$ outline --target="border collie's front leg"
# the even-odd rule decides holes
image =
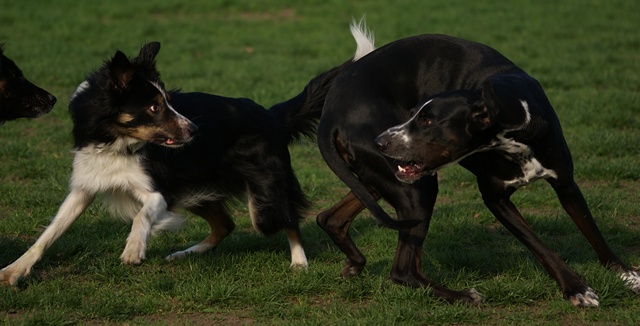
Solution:
[[[133,219],[132,228],[127,240],[125,248],[120,258],[123,263],[128,264],[140,264],[145,258],[146,246],[154,224],[158,220],[160,215],[168,213],[167,208],[167,204],[163,197],[160,193],[154,192],[139,191],[134,194],[143,205],[142,208]]]
[[[11,264],[0,271],[0,283],[4,283],[13,286],[23,277],[27,276],[31,272],[32,266],[40,260],[45,252],[69,227],[84,211],[92,202],[94,198],[94,194],[78,189],[72,189],[60,207],[56,215],[51,223],[33,245],[21,257]]]

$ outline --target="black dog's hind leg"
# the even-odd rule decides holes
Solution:
[[[560,179],[557,180],[551,179],[548,181],[555,191],[564,209],[570,216],[579,229],[589,242],[595,251],[601,264],[611,269],[618,271],[628,287],[636,293],[640,293],[640,275],[625,265],[622,261],[612,250],[607,243],[600,231],[578,186],[573,179],[564,180]]]
[[[587,285],[580,275],[570,269],[557,253],[548,247],[538,238],[512,202],[508,199],[515,190],[512,188],[505,189],[503,182],[495,179],[493,183],[490,179],[482,179],[478,178],[478,184],[485,204],[497,219],[520,241],[528,248],[547,271],[556,281],[562,289],[564,297],[569,300],[576,306],[599,306],[598,296]]]
[[[317,217],[316,222],[330,237],[335,244],[347,257],[344,262],[344,266],[341,272],[341,277],[349,278],[360,274],[366,263],[365,257],[359,250],[348,232],[351,224],[356,217],[364,208],[360,200],[350,191],[345,197],[332,207],[327,210],[320,213]],[[373,197],[380,198],[375,193]]]

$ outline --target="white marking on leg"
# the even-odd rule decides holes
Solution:
[[[165,258],[168,262],[176,259],[181,259],[185,257],[189,254],[202,254],[214,248],[215,246],[209,242],[205,239],[205,240],[189,248],[182,251],[178,251],[173,253],[169,255]]]
[[[38,262],[42,257],[44,253],[69,227],[84,211],[90,204],[93,200],[93,194],[77,189],[72,190],[60,207],[52,222],[37,240],[21,257],[11,264],[0,271],[0,281],[11,285],[15,285],[19,279],[29,274],[34,264]]]
[[[290,246],[291,256],[291,262],[290,266],[297,268],[302,268],[306,269],[308,266],[308,262],[305,254],[304,249],[300,241],[300,236],[299,232],[293,230],[285,229],[285,231]]]
[[[640,294],[640,274],[636,271],[627,271],[620,274],[620,278],[624,281],[625,286],[630,289],[636,294]]]
[[[599,298],[591,288],[587,288],[587,290],[583,293],[579,293],[575,295],[570,297],[570,301],[574,306],[585,307],[599,307]]]
[[[143,204],[141,211],[134,217],[132,227],[124,250],[121,256],[121,260],[126,264],[139,264],[145,257],[146,248],[148,239],[151,234],[152,227],[157,221],[159,216],[167,211],[167,205],[164,199],[160,193],[154,192],[150,193],[143,190],[138,190],[133,193]]]

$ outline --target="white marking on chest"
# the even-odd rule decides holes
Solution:
[[[122,138],[109,145],[87,146],[76,151],[73,164],[73,172],[70,187],[84,189],[92,193],[103,193],[105,206],[117,215],[130,219],[141,209],[142,203],[131,194],[135,191],[149,193],[154,192],[152,180],[144,169],[141,156],[126,152],[138,149],[142,143],[138,140],[131,138]]]
[[[536,180],[543,178],[557,178],[556,172],[546,168],[535,158],[533,150],[527,145],[516,141],[514,139],[505,137],[508,132],[520,130],[524,129],[531,122],[531,117],[527,101],[521,100],[521,103],[525,112],[525,120],[521,126],[512,129],[506,130],[497,136],[497,140],[490,145],[491,149],[498,151],[506,158],[517,164],[521,167],[523,175],[510,180],[504,181],[506,187],[518,187],[526,185]]]

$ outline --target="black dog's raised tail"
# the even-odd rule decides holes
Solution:
[[[307,84],[302,92],[294,97],[284,102],[278,103],[271,107],[269,111],[273,113],[283,125],[290,141],[296,140],[303,136],[313,137],[316,133],[316,129],[317,123],[321,115],[326,96],[336,76],[341,72],[343,68],[352,63],[352,61],[347,61],[341,65],[333,68],[315,77]]]
[[[301,93],[286,101],[273,105],[269,110],[275,114],[284,126],[285,131],[288,133],[289,141],[296,140],[303,136],[313,137],[316,133],[316,129],[317,123],[320,118],[325,101],[327,95],[335,78],[347,67],[375,49],[373,34],[367,31],[363,19],[358,23],[354,21],[351,25],[351,32],[356,42],[357,46],[354,56],[349,60],[340,65],[322,73],[310,80]]]

